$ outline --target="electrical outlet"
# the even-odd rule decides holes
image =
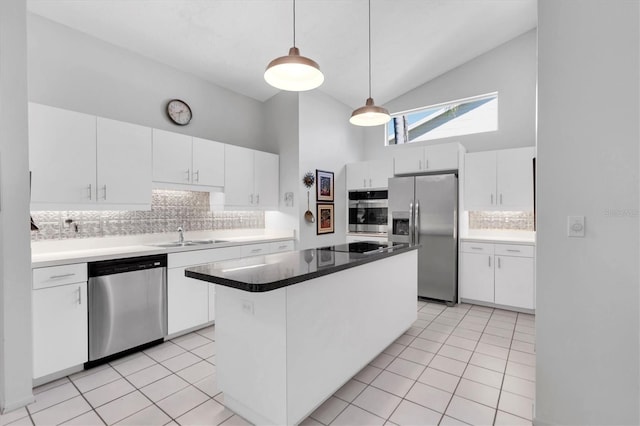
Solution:
[[[243,313],[250,315],[254,315],[254,303],[251,301],[243,300],[242,303],[242,309]]]
[[[567,227],[567,233],[568,237],[576,237],[583,238],[585,235],[585,216],[568,216]]]

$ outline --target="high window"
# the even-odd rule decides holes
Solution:
[[[494,131],[498,130],[498,95],[496,91],[495,93],[458,100],[394,114],[387,125],[387,144],[392,145],[437,139],[449,137]]]

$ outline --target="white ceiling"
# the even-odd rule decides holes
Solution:
[[[276,57],[286,55],[293,42],[292,0],[28,0],[29,11],[194,75],[236,92],[263,101],[277,93],[262,77],[266,65]],[[495,47],[535,27],[537,23],[537,0],[372,0],[372,94],[377,104],[382,104]],[[296,0],[296,43],[302,55],[315,59],[326,76],[320,90],[354,108],[363,104],[368,95],[367,0]]]

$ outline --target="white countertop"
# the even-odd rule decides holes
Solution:
[[[488,242],[486,243],[501,243],[499,242],[514,244],[522,244],[535,245],[536,240],[534,231],[479,231],[469,230],[467,234],[460,237],[460,241]]]
[[[124,237],[113,237],[61,240],[49,240],[32,242],[32,268],[55,266],[76,263],[80,263],[148,255],[218,248],[257,243],[290,240],[295,239],[292,231],[286,231],[268,232],[254,229],[253,230],[185,232],[184,240],[225,240],[224,242],[178,247],[165,248],[153,246],[152,244],[172,242],[177,240],[177,233],[148,234]]]

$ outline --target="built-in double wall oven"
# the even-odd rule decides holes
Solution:
[[[386,233],[388,222],[388,190],[374,190],[372,191],[349,191],[349,232],[376,233]]]

